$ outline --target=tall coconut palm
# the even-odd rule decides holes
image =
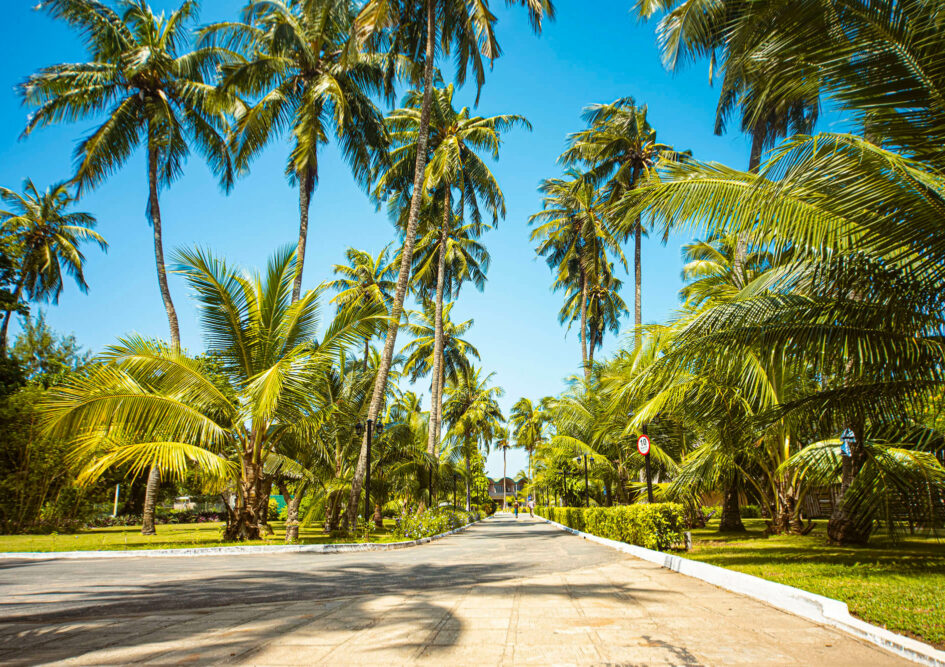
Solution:
[[[293,300],[299,299],[307,240],[311,198],[318,181],[319,150],[333,135],[339,150],[359,182],[366,186],[373,166],[383,155],[387,142],[382,115],[371,98],[385,89],[385,71],[379,55],[359,52],[350,35],[356,11],[349,0],[317,0],[297,3],[279,0],[251,0],[242,11],[242,23],[220,23],[201,30],[203,43],[222,44],[246,54],[242,61],[224,65],[222,88],[250,95],[257,101],[236,114],[234,156],[237,169],[246,171],[251,161],[272,141],[289,132],[292,146],[285,173],[299,190],[298,274],[293,285]]]
[[[565,178],[546,179],[541,185],[544,209],[530,217],[530,224],[541,223],[531,232],[531,239],[538,242],[536,252],[544,257],[548,265],[556,272],[555,289],[577,288],[582,364],[586,380],[590,378],[591,368],[588,350],[588,314],[589,294],[593,278],[608,268],[607,251],[613,252],[626,270],[627,263],[620,246],[620,239],[608,217],[603,194],[595,187],[593,180],[573,169],[568,171]]]
[[[184,52],[188,39],[185,27],[197,17],[197,0],[185,0],[170,16],[155,15],[144,0],[120,2],[122,13],[97,0],[46,0],[37,6],[81,33],[91,61],[45,67],[18,86],[25,103],[39,107],[31,114],[24,135],[50,124],[106,117],[76,148],[76,180],[80,188],[97,186],[125,163],[139,145],[144,144],[149,190],[147,214],[152,227],[158,282],[167,315],[172,344],[180,344],[178,320],[167,283],[159,192],[179,176],[191,147],[200,151],[227,191],[233,183],[233,170],[226,140],[228,125],[225,113],[235,110],[234,101],[218,92],[213,85],[217,67],[231,57],[224,50],[210,47]]]
[[[470,368],[463,371],[456,382],[448,384],[445,391],[444,416],[449,428],[449,436],[459,441],[465,462],[466,476],[466,511],[471,510],[471,457],[479,446],[488,447],[504,420],[498,401],[504,392],[500,387],[490,386],[495,374],[484,376],[479,368]]]
[[[25,291],[31,300],[57,302],[63,288],[63,270],[72,277],[83,292],[89,290],[84,275],[84,257],[80,246],[85,242],[93,241],[103,250],[107,250],[107,242],[94,229],[96,222],[91,213],[66,211],[77,199],[70,193],[68,184],[59,182],[41,193],[31,180],[26,179],[22,193],[0,187],[0,199],[7,208],[0,210],[0,230],[18,250],[17,272],[13,301],[17,304]],[[0,356],[6,356],[9,325],[13,310],[8,310],[0,328]]]
[[[362,41],[383,43],[391,53],[407,54],[423,67],[422,98],[418,128],[419,137],[409,196],[410,204],[401,252],[401,263],[389,326],[368,416],[375,418],[379,414],[393,359],[403,306],[408,288],[415,239],[424,193],[423,184],[428,156],[429,127],[433,96],[435,59],[438,49],[441,56],[453,54],[457,65],[456,74],[458,83],[463,83],[471,66],[479,91],[485,80],[484,59],[492,62],[501,53],[494,33],[496,18],[488,8],[488,0],[471,3],[460,0],[367,0],[356,21],[355,28]],[[554,8],[551,0],[506,0],[506,4],[526,7],[533,31],[540,32],[544,17],[554,18]],[[355,520],[358,499],[366,470],[367,440],[365,436],[346,512],[346,520],[349,525]]]
[[[332,300],[332,303],[337,303],[340,309],[352,303],[375,303],[383,307],[385,312],[389,310],[394,284],[392,279],[396,268],[389,258],[390,245],[386,245],[375,258],[367,252],[349,247],[344,254],[349,264],[334,265],[333,272],[342,277],[326,283],[327,287],[339,292]],[[363,369],[367,371],[370,348],[370,337],[364,340],[364,354]]]
[[[790,3],[779,0],[748,2],[741,0],[637,0],[636,6],[643,18],[663,13],[657,29],[665,66],[674,72],[688,60],[703,57],[710,58],[710,80],[721,72],[721,87],[715,122],[715,134],[723,134],[732,116],[740,116],[741,129],[752,138],[747,170],[756,172],[760,166],[764,150],[791,133],[811,133],[819,116],[825,61],[838,60],[838,54],[850,37],[837,25],[836,16],[844,12],[816,2]],[[832,45],[829,57],[814,59],[787,52],[782,43],[786,35],[789,42],[806,39]],[[744,245],[740,240],[735,257],[736,276],[742,274]]]
[[[136,337],[118,341],[87,374],[73,377],[50,391],[44,405],[49,431],[74,439],[76,456],[90,461],[82,479],[92,481],[109,468],[127,465],[133,474],[153,466],[180,477],[193,465],[209,476],[234,481],[237,492],[224,535],[227,540],[259,539],[268,501],[266,466],[284,438],[310,438],[334,413],[309,390],[335,362],[341,349],[358,343],[385,318],[375,304],[342,310],[330,323],[320,341],[314,337],[319,320],[317,291],[308,291],[296,303],[290,300],[296,268],[295,249],[286,249],[274,254],[264,276],[250,275],[201,250],[179,252],[179,268],[198,299],[206,340],[233,392],[223,392],[208,375],[205,365],[186,356],[178,347]]]
[[[623,282],[613,276],[613,264],[599,264],[593,273],[587,272],[583,274],[584,282],[575,282],[573,275],[564,276],[565,301],[559,313],[559,323],[568,323],[569,327],[584,316],[588,353],[587,365],[593,369],[595,351],[602,346],[604,334],[609,330],[616,335],[620,333],[620,321],[629,311],[619,292]]]
[[[469,229],[476,237],[484,230],[482,208],[494,224],[505,215],[505,202],[500,186],[478,152],[487,151],[495,161],[499,158],[500,133],[519,125],[531,129],[525,117],[510,114],[487,117],[472,117],[468,107],[456,109],[453,102],[454,88],[451,84],[441,89],[434,89],[428,122],[427,163],[421,189],[434,200],[442,218],[437,222],[434,215],[427,216],[428,225],[438,231],[438,250],[435,277],[436,339],[433,373],[435,378],[440,377],[443,341],[442,313],[452,223],[455,209],[462,220],[467,208],[474,226]],[[401,217],[410,209],[398,205],[410,190],[412,170],[419,152],[423,95],[418,90],[407,93],[403,107],[388,116],[387,122],[394,146],[391,167],[378,178],[375,193],[379,198],[388,193],[399,193],[391,203],[400,209]],[[427,450],[433,455],[439,438],[441,403],[438,381],[434,381],[431,399],[431,425]],[[422,230],[424,238],[432,230]],[[475,277],[485,279],[481,271]],[[451,257],[454,262],[463,258]]]
[[[442,311],[443,333],[443,344],[439,378],[433,372],[436,346],[434,325],[435,309],[433,302],[426,300],[422,311],[408,311],[409,322],[408,327],[413,339],[402,351],[406,357],[402,372],[413,382],[422,377],[431,375],[431,393],[442,395],[444,381],[456,382],[462,372],[470,368],[471,359],[480,360],[480,354],[473,344],[462,338],[471,328],[473,324],[472,319],[457,323],[451,321],[450,314],[455,302],[447,303]]]
[[[507,451],[512,448],[512,441],[510,438],[509,429],[505,427],[498,428],[494,435],[496,448],[502,452],[503,462],[503,472],[502,476],[503,484],[503,501],[502,505],[503,511],[507,510],[507,486],[506,482],[507,478]]]
[[[633,98],[620,98],[613,103],[592,105],[584,110],[583,118],[589,125],[588,129],[572,134],[569,138],[569,146],[559,160],[570,165],[579,164],[587,166],[591,177],[602,182],[606,181],[607,197],[611,204],[618,205],[628,192],[636,188],[660,159],[677,159],[672,147],[656,142],[656,132],[647,121],[647,106],[637,106]],[[635,341],[639,345],[642,323],[642,237],[645,233],[640,214],[624,222],[623,228],[634,237],[634,309]]]
[[[533,453],[547,438],[546,429],[551,417],[548,409],[551,399],[547,397],[541,399],[537,405],[527,398],[522,396],[513,406],[510,412],[509,422],[515,442],[515,446],[525,450],[529,459],[529,476],[533,475],[531,461]]]
[[[83,36],[91,61],[53,65],[33,74],[18,89],[25,103],[39,107],[30,116],[24,136],[37,128],[60,122],[74,122],[105,116],[104,121],[77,145],[75,179],[81,188],[97,186],[126,162],[138,146],[144,143],[148,182],[147,218],[151,224],[158,284],[168,321],[172,345],[180,344],[178,319],[167,282],[159,192],[182,173],[184,163],[192,147],[201,153],[226,190],[233,185],[233,169],[226,139],[228,128],[227,113],[236,110],[236,101],[218,91],[213,85],[218,66],[232,57],[226,51],[211,47],[185,52],[187,25],[196,19],[198,1],[186,0],[171,15],[155,15],[145,0],[120,2],[118,11],[97,0],[46,0],[38,5],[54,18],[63,20]],[[142,533],[154,534],[153,514],[160,477],[156,468],[148,477]]]

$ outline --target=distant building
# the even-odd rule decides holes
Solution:
[[[517,495],[521,496],[528,481],[527,479],[516,481],[511,478],[507,477],[503,479],[494,480],[489,477],[489,483],[488,494],[491,499],[501,504],[503,497],[503,483],[504,481],[507,496],[510,497]]]

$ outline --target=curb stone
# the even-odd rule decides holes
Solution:
[[[0,552],[0,560],[48,560],[71,559],[114,558],[184,557],[250,554],[311,553],[326,554],[394,550],[413,547],[431,542],[464,531],[473,525],[490,517],[486,517],[444,533],[409,541],[385,543],[347,543],[300,545],[259,545],[166,549],[148,549],[105,551],[22,552]]]
[[[759,600],[772,606],[816,622],[833,627],[878,646],[901,657],[929,667],[945,667],[945,652],[917,640],[901,635],[851,616],[846,603],[750,575],[675,555],[604,538],[579,531],[542,517],[536,517],[564,531],[656,564],[687,576],[693,577],[727,590]]]

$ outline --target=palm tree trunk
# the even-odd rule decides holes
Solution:
[[[718,532],[744,532],[745,528],[740,516],[740,510],[737,484],[733,481],[726,485],[723,494],[723,503]]]
[[[5,358],[7,353],[8,337],[8,329],[14,310],[12,309],[6,312],[0,332],[0,358]],[[13,296],[13,309],[18,303],[21,297],[25,281],[25,275],[22,270]]]
[[[298,542],[299,534],[299,509],[307,485],[303,480],[297,489],[294,497],[289,496],[287,487],[284,482],[280,480],[278,484],[281,493],[286,502],[286,507],[287,513],[285,543],[292,544]]]
[[[470,456],[468,448],[468,442],[466,447],[464,448],[464,452],[466,476],[466,504],[465,508],[467,512],[471,510],[471,489],[470,485],[471,481],[471,471]],[[503,480],[503,487],[505,484],[505,480]]]
[[[165,307],[169,325],[171,341],[174,347],[179,347],[180,337],[178,321],[175,308],[173,304],[167,281],[166,270],[163,249],[162,224],[157,183],[158,156],[156,150],[149,143],[148,155],[149,169],[149,211],[153,229],[154,245],[154,250],[159,287]]]
[[[299,174],[299,199],[300,219],[299,234],[297,246],[297,266],[292,295],[292,302],[295,303],[300,298],[304,261],[305,257],[311,196],[314,190],[315,174],[313,168],[306,168],[303,174]]]
[[[155,519],[156,499],[160,483],[160,472],[158,466],[151,466],[148,477],[143,510],[143,516],[142,535],[151,535],[156,534]]]
[[[503,511],[507,511],[506,485],[507,474],[506,469],[506,448],[503,448]]]
[[[237,504],[235,520],[227,526],[224,532],[224,540],[229,541],[257,540],[264,538],[260,528],[265,524],[265,514],[268,510],[268,493],[266,487],[266,480],[260,465],[254,454],[254,444],[248,444],[243,453],[242,469],[243,473],[240,482],[240,497]],[[255,443],[254,436],[250,442]]]
[[[179,324],[167,281],[163,247],[162,223],[158,193],[157,173],[158,169],[158,152],[153,144],[152,129],[149,125],[148,166],[149,190],[149,216],[152,224],[155,260],[159,287],[167,315],[172,345],[177,350],[180,345]],[[143,514],[142,534],[155,534],[154,513],[156,505],[156,497],[160,482],[160,472],[155,465],[151,467],[147,483]]]
[[[374,385],[372,397],[368,412],[368,419],[376,419],[382,406],[391,365],[409,280],[417,225],[421,206],[423,177],[427,160],[428,132],[432,100],[436,34],[436,26],[433,0],[427,0],[427,35],[424,74],[424,92],[419,126],[418,147],[410,209],[402,253],[401,264],[384,347]],[[357,508],[365,476],[368,450],[366,433],[362,443],[352,482],[345,515],[345,527],[356,524]]]
[[[582,358],[582,363],[584,368],[585,380],[590,381],[591,370],[588,357],[587,334],[587,307],[588,285],[585,273],[582,267],[580,279],[581,281],[581,303],[580,307],[581,313],[581,322],[580,339]]]
[[[444,196],[444,212],[440,232],[440,245],[438,255],[434,332],[433,387],[431,401],[431,413],[430,426],[428,433],[427,451],[431,456],[435,454],[440,434],[440,415],[442,408],[442,399],[440,391],[440,377],[442,373],[444,362],[443,300],[444,296],[446,247],[449,232],[450,212],[450,196],[448,188]]]
[[[858,515],[845,501],[847,492],[866,460],[866,454],[861,442],[864,430],[862,423],[853,428],[856,440],[850,447],[851,456],[841,456],[841,486],[839,496],[828,521],[827,530],[828,537],[832,542],[843,545],[852,544],[866,544],[872,531],[873,521]]]
[[[744,234],[738,234],[733,260],[733,275],[737,287],[742,288],[747,284],[747,278],[745,272],[745,261],[747,257],[747,244],[744,238]],[[752,142],[749,159],[749,172],[757,173],[760,166],[765,136],[764,126],[760,123],[752,130]]]
[[[444,365],[441,359],[441,363],[438,380],[438,386],[439,408],[437,415],[436,424],[437,433],[440,432],[442,420],[442,398],[444,394],[445,375],[444,370]],[[440,455],[439,439],[436,440],[434,451],[434,457],[439,460],[439,453]]]
[[[370,349],[370,336],[365,336],[364,347],[364,352],[363,371],[366,372],[368,368],[368,364]]]
[[[640,217],[638,215],[634,232],[634,323],[635,327],[634,340],[634,346],[635,350],[639,349],[642,343],[642,334],[641,330],[642,324],[642,230]]]

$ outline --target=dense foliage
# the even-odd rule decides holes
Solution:
[[[682,506],[675,503],[657,503],[653,504],[637,504],[624,506],[587,508],[538,506],[535,511],[538,515],[582,532],[651,549],[662,550],[673,548],[682,542],[683,516]]]
[[[438,508],[424,511],[413,511],[407,512],[397,517],[394,534],[406,540],[413,540],[438,535],[464,526],[480,519],[480,512],[467,512],[454,509]]]

